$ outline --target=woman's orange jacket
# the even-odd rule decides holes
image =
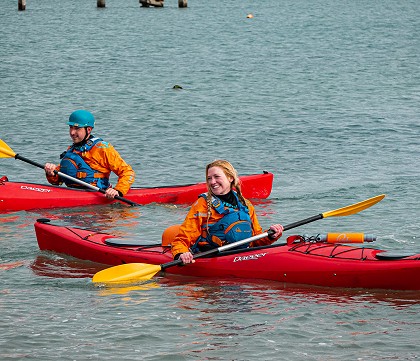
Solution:
[[[135,173],[129,164],[126,163],[112,145],[108,142],[100,141],[93,146],[89,151],[80,154],[86,163],[93,169],[103,173],[105,177],[109,177],[111,172],[115,173],[118,177],[117,183],[113,188],[125,195],[135,180]],[[47,180],[54,185],[60,185],[64,182],[60,181],[58,174],[53,176],[47,176]],[[60,166],[58,166],[57,171],[60,171]]]
[[[180,227],[179,232],[175,238],[171,243],[171,251],[174,257],[178,254],[188,252],[190,251],[190,247],[192,247],[200,236],[206,237],[207,233],[205,229],[207,222],[207,200],[201,196],[191,207],[184,221]],[[247,204],[252,224],[253,236],[259,234],[263,233],[255,212],[254,206],[247,199]],[[262,246],[263,245],[269,245],[277,240],[266,237],[252,242],[250,247]],[[209,222],[209,226],[215,223],[223,217],[223,216],[212,207]]]

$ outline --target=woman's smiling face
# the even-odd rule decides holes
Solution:
[[[234,179],[231,177],[227,177],[223,170],[223,169],[217,166],[215,166],[208,169],[207,176],[207,183],[211,190],[214,195],[223,195],[228,193],[231,189],[231,183]]]

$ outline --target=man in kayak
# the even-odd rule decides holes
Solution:
[[[61,154],[61,159],[59,167],[52,163],[46,163],[44,167],[48,182],[54,185],[60,185],[64,182],[69,187],[82,187],[78,184],[71,180],[61,178],[53,172],[58,171],[105,190],[105,196],[111,199],[117,196],[123,196],[127,193],[135,178],[135,173],[129,164],[124,161],[120,155],[111,144],[96,137],[91,134],[95,121],[94,116],[89,112],[85,110],[76,110],[71,114],[67,123],[69,126],[69,133],[73,143],[66,151]],[[117,184],[113,188],[109,181],[111,171],[118,176]]]
[[[184,264],[193,262],[193,254],[215,248],[263,233],[252,204],[242,196],[240,181],[237,173],[233,166],[226,160],[216,160],[206,166],[206,180],[208,192],[200,195],[197,201],[193,204],[172,244],[171,250],[175,260],[180,258]],[[270,228],[274,233],[269,236],[238,247],[253,247],[271,244],[281,237],[284,228],[279,224],[274,224]]]

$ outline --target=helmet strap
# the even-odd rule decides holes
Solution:
[[[89,138],[91,134],[91,129],[93,128],[89,127],[84,127],[85,131],[85,136],[82,142],[80,143],[85,143]],[[90,128],[90,131],[88,131],[88,128]]]

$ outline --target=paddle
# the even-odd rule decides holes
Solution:
[[[45,167],[41,164],[33,161],[17,154],[2,140],[0,138],[0,158],[13,158],[18,159],[42,169]],[[74,181],[74,182],[91,189],[100,192],[104,194],[107,192],[106,191],[83,181],[79,179],[75,178],[61,172],[55,171],[53,172],[61,177],[68,179]],[[133,206],[137,206],[138,204],[120,196],[115,196],[114,198],[120,201],[124,202]]]
[[[93,277],[92,281],[95,283],[123,283],[136,282],[142,280],[147,280],[151,278],[157,273],[173,266],[180,265],[184,263],[179,259],[164,264],[158,265],[139,263],[134,263],[124,264],[108,268],[98,272]],[[372,206],[382,200],[386,196],[383,194],[358,203],[334,210],[325,212],[290,224],[284,227],[284,231],[318,220],[329,217],[335,217],[352,215]],[[194,259],[221,252],[268,236],[270,231],[264,233],[236,242],[219,247],[208,251],[195,254]]]

